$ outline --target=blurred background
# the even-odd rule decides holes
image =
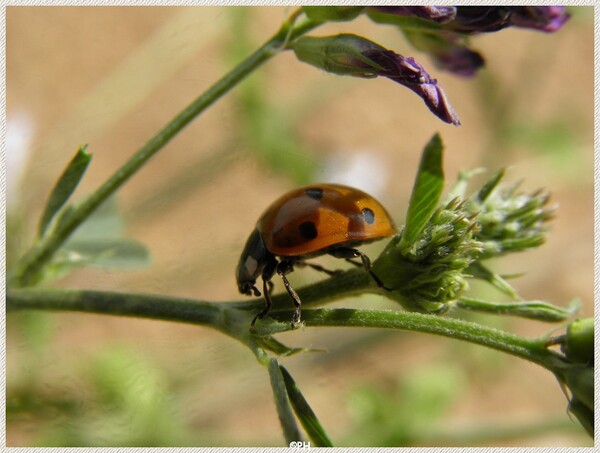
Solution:
[[[214,301],[240,300],[233,274],[240,252],[260,213],[280,194],[302,183],[333,180],[361,187],[376,196],[402,225],[422,147],[439,130],[445,145],[445,171],[448,186],[461,169],[510,167],[506,182],[522,181],[522,190],[548,189],[558,209],[547,243],[540,249],[495,260],[492,267],[500,273],[525,274],[513,283],[524,299],[540,299],[562,306],[575,296],[582,299],[581,316],[593,316],[593,8],[573,7],[571,20],[555,35],[514,28],[473,38],[473,47],[484,55],[487,65],[475,78],[465,80],[436,69],[426,55],[417,54],[393,26],[377,26],[366,18],[320,27],[312,35],[354,32],[421,62],[444,88],[463,124],[457,128],[438,121],[412,92],[384,78],[369,80],[333,76],[301,63],[290,52],[277,56],[188,126],[120,190],[110,213],[125,236],[145,244],[152,257],[107,266],[82,268],[53,282],[52,286],[152,293]],[[90,194],[162,126],[238,62],[269,38],[292,9],[281,7],[7,7],[7,271],[30,244],[50,189],[79,146],[86,143],[94,157],[74,199]],[[87,314],[26,312],[7,317],[7,446],[280,446],[284,444],[266,371],[244,347],[214,330],[182,324]],[[567,401],[554,377],[540,367],[491,350],[423,334],[309,327],[277,337],[287,345],[327,350],[282,358],[336,446],[471,445],[542,446],[592,446],[592,440],[566,414]],[[532,321],[467,314],[469,318],[531,338],[559,327]],[[338,301],[334,306],[400,309],[376,295]],[[290,276],[295,287],[323,278],[307,268]],[[479,297],[498,299],[498,293],[482,285],[473,285]],[[373,243],[364,249],[374,255],[385,245]],[[333,268],[341,265],[324,258],[320,262]]]

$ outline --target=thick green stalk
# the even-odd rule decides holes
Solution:
[[[61,311],[75,311],[147,318],[182,322],[212,327],[248,344],[252,337],[249,324],[253,314],[241,309],[241,302],[227,303],[214,303],[162,296],[83,290],[44,288],[7,290],[7,311],[34,309]],[[547,349],[545,338],[529,339],[479,324],[449,317],[390,310],[324,309],[307,309],[302,312],[303,320],[311,327],[326,326],[387,328],[423,332],[470,342],[511,354],[540,365],[552,371],[560,369],[564,362],[559,355]],[[288,324],[265,322],[264,326],[257,324],[257,335],[269,335],[273,333],[291,329]],[[291,319],[291,310],[273,311],[285,319]],[[247,303],[248,307],[257,308],[255,303]],[[307,288],[318,287],[318,283]]]
[[[14,286],[21,287],[33,284],[39,279],[41,271],[55,253],[74,231],[81,224],[105,201],[188,124],[247,76],[272,57],[283,50],[287,42],[307,32],[320,24],[305,20],[293,29],[288,20],[277,33],[255,52],[213,85],[176,116],[142,147],[120,168],[90,196],[77,206],[67,218],[44,240],[38,243],[23,257],[10,283]]]
[[[303,320],[312,327],[321,326],[346,326],[384,328],[415,331],[443,336],[481,345],[516,356],[535,363],[553,371],[561,367],[564,362],[561,357],[545,347],[545,339],[529,339],[490,327],[467,321],[443,316],[425,314],[391,310],[322,309],[303,310]]]

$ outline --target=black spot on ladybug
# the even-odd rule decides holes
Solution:
[[[371,209],[367,208],[363,208],[362,210],[362,214],[365,220],[368,224],[372,224],[374,222],[375,218],[374,212]]]
[[[317,229],[314,223],[310,221],[306,221],[299,225],[299,231],[303,238],[308,239],[314,239],[316,238],[318,234]]]
[[[322,199],[323,195],[323,190],[319,188],[310,188],[305,190],[305,193],[311,198],[315,200],[318,200]]]

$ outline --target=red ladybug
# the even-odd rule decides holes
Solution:
[[[372,272],[369,258],[354,247],[364,243],[394,235],[397,230],[389,214],[377,200],[361,190],[338,184],[316,184],[292,190],[279,198],[264,212],[246,243],[238,264],[236,275],[239,290],[242,294],[260,296],[260,292],[254,284],[260,275],[263,281],[263,290],[266,307],[254,317],[252,324],[266,316],[271,307],[270,291],[273,285],[271,280],[275,272],[281,276],[288,293],[293,300],[296,308],[292,320],[292,327],[300,322],[301,301],[285,276],[297,265],[305,264],[331,275],[337,273],[311,263],[303,263],[306,259],[325,254],[344,259],[367,270],[379,286],[383,287],[382,281]],[[350,260],[360,257],[362,265]]]

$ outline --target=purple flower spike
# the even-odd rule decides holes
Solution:
[[[493,32],[511,26],[535,29],[547,32],[553,32],[560,29],[570,16],[565,10],[565,7],[556,6],[538,7],[503,6],[499,7],[480,7],[465,6],[458,7],[455,20],[447,24],[447,28],[455,31],[464,33]]]
[[[555,6],[549,6],[545,7],[512,7],[511,24],[517,27],[530,28],[546,32],[554,32],[560,29],[570,17],[570,14],[565,11],[565,7]]]
[[[390,14],[404,16],[414,16],[439,23],[445,23],[453,20],[456,15],[456,8],[451,6],[382,6],[374,6],[369,8],[371,10],[386,14]]]

